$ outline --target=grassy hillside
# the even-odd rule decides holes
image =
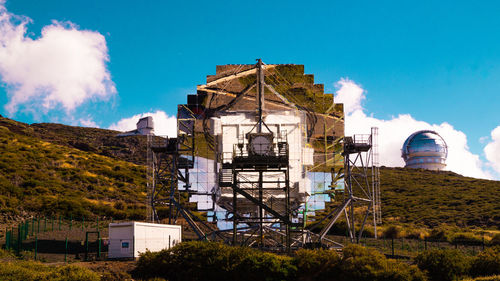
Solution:
[[[381,168],[382,211],[386,222],[409,223],[422,226],[434,227],[443,223],[460,227],[467,227],[474,226],[486,228],[500,229],[500,182],[464,177],[452,172],[442,172],[417,169],[391,168]]]
[[[56,213],[76,217],[96,214],[118,218],[142,218],[145,214],[144,206],[145,198],[145,167],[139,165],[90,152],[70,147],[69,142],[78,139],[78,135],[71,137],[71,131],[66,131],[68,146],[51,143],[43,140],[37,136],[37,129],[2,117],[0,126],[0,208],[4,219],[8,219],[14,216],[24,216],[28,213],[51,215]],[[85,135],[86,128],[81,128],[80,135]],[[52,137],[48,133],[45,138]],[[56,136],[58,132],[51,132]],[[62,137],[57,140],[63,141]]]
[[[138,164],[145,164],[146,147],[146,136],[115,137],[119,132],[110,130],[95,128],[78,127],[51,123],[36,123],[30,125],[5,118],[0,115],[0,125],[17,134],[41,139],[48,142],[102,155]]]
[[[116,138],[117,131],[100,129],[75,127],[57,124],[35,124],[29,125],[0,117],[0,210],[5,215],[20,215],[26,212],[51,214],[56,213],[79,215],[99,214],[120,217],[139,218],[144,216],[145,188],[145,172],[143,164],[145,159],[146,141],[144,137],[136,137]],[[500,182],[464,177],[454,173],[398,168],[381,168],[381,183],[384,224],[398,224],[408,226],[432,228],[444,224],[461,227],[476,227],[494,229],[500,229]]]

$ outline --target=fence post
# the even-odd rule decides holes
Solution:
[[[61,215],[59,215],[59,232],[61,229]]]
[[[35,248],[34,255],[34,259],[37,260],[37,256],[38,240],[38,233],[36,233],[35,236]]]
[[[85,246],[85,261],[88,261],[88,255],[89,249],[88,236],[88,232],[86,233]]]
[[[10,238],[11,234],[8,229],[7,227],[6,232],[6,250],[9,250],[10,248]]]
[[[65,244],[65,254],[64,259],[65,263],[67,262],[68,246],[68,239],[66,235]]]
[[[97,216],[97,226],[96,227],[98,232],[99,230],[99,216]]]
[[[52,224],[51,231],[54,231],[54,216],[51,217],[52,220],[51,221],[52,223],[51,226]]]
[[[394,237],[392,237],[392,256],[394,257],[395,256],[394,247]]]
[[[18,256],[20,254],[21,246],[21,241],[22,237],[21,235],[22,229],[21,225],[18,225],[18,229],[17,246],[17,250],[16,252]]]
[[[47,219],[48,218],[44,217],[44,232],[48,231],[47,230]]]
[[[101,257],[101,240],[100,235],[98,232],[99,237],[98,238],[98,256],[100,260]]]

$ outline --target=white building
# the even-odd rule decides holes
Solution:
[[[116,136],[123,136],[144,135],[154,135],[154,125],[153,118],[152,116],[148,116],[140,119],[139,120],[136,125],[137,129],[119,134]]]
[[[169,248],[181,242],[181,226],[177,225],[156,224],[139,222],[123,222],[119,223],[109,223],[109,235],[108,258],[114,259],[123,258],[137,258],[139,255],[147,250],[154,252]]]

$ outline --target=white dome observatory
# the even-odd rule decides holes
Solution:
[[[430,130],[421,130],[423,131],[418,131],[409,136],[404,143],[402,150],[402,156],[406,164],[405,167],[410,168],[421,168],[431,170],[443,170],[446,166],[447,151],[448,152],[446,143],[440,135],[434,131]]]

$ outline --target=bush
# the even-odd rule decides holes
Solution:
[[[339,274],[339,265],[341,262],[340,256],[334,251],[322,249],[312,250],[301,249],[296,252],[294,259],[294,263],[297,268],[297,272],[299,273],[298,280],[335,280]]]
[[[401,231],[399,227],[395,226],[389,226],[389,227],[385,229],[382,235],[382,237],[391,239],[392,238],[396,239],[396,238],[400,237],[401,233]]]
[[[493,245],[500,245],[500,233],[497,234],[496,233],[490,241],[490,244]]]
[[[404,280],[427,280],[426,276],[415,266],[410,266],[394,260],[389,260],[382,254],[376,250],[367,248],[357,245],[350,245],[344,248],[342,262],[340,266],[340,274],[335,280],[349,281],[350,280],[385,280],[389,281]]]
[[[442,228],[435,228],[434,230],[433,228],[428,238],[429,240],[436,241],[441,241],[446,242],[450,240],[448,231],[446,229]]]
[[[415,258],[415,262],[421,270],[426,271],[431,280],[441,281],[454,280],[468,272],[470,267],[470,259],[457,250],[445,249],[433,249],[421,253]]]
[[[334,250],[299,250],[293,258],[242,247],[233,247],[218,243],[197,241],[195,242],[184,242],[168,250],[153,253],[149,252],[142,254],[133,273],[134,277],[140,279],[146,279],[159,277],[171,280],[302,280],[350,280],[392,280],[397,281],[410,280],[426,280],[425,275],[415,266],[410,266],[393,260],[389,260],[375,250],[356,245],[347,246],[344,250],[342,259]]]
[[[274,254],[261,252],[253,249],[240,247],[232,247],[220,243],[194,241],[182,243],[170,249],[154,253],[148,252],[142,254],[133,273],[136,277],[145,279],[157,277],[161,277],[170,280],[283,280],[287,280],[295,275],[296,269],[291,262],[291,258]]]
[[[485,250],[480,253],[473,259],[470,272],[472,276],[485,276],[496,275],[500,274],[500,247],[495,247],[493,248],[489,248]]]
[[[37,262],[18,261],[16,262],[6,262],[0,263],[0,279],[8,281],[10,280],[14,281],[23,280],[57,280],[61,281],[65,280],[84,281],[88,281],[101,280],[98,274],[90,270],[80,267],[72,265],[62,266],[59,267],[47,266]]]
[[[483,237],[475,235],[471,233],[458,233],[460,234],[456,234],[451,240],[452,245],[453,244],[460,245],[482,245],[483,241]]]

